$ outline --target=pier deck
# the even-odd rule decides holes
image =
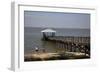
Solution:
[[[55,36],[53,37],[48,37],[48,40],[60,42],[66,43],[70,42],[71,43],[82,43],[80,44],[85,43],[83,44],[87,43],[86,44],[90,43],[90,37],[78,37],[66,36],[68,37],[64,36]]]
[[[56,36],[52,37],[47,37],[49,38],[45,41],[49,41],[57,43],[56,44],[56,48],[61,49],[65,50],[63,51],[74,52],[78,52],[85,53],[90,55],[90,37],[80,37],[66,36],[68,37],[64,36]]]

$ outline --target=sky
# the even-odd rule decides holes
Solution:
[[[24,26],[27,27],[39,27],[43,28],[41,27],[46,28],[77,28],[90,29],[90,14],[80,13],[70,13],[56,12],[50,12],[36,11],[24,11]]]

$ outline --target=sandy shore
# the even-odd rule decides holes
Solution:
[[[42,59],[55,56],[60,56],[56,54],[58,53],[36,53],[38,54],[34,53],[36,54],[26,54],[25,57],[29,57],[40,58]]]
[[[24,56],[24,60],[27,61],[35,61],[48,60],[59,60],[62,59],[60,60],[65,59],[76,59],[89,58],[89,55],[84,53],[72,52],[67,52],[65,53],[40,53],[26,54]]]

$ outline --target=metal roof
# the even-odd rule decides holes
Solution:
[[[55,34],[56,31],[52,29],[46,29],[41,31],[42,32],[54,32]]]

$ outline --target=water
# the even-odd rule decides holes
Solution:
[[[24,51],[25,53],[29,53],[32,52],[32,49],[33,51],[35,47],[37,47],[41,49],[43,48],[47,48],[45,49],[49,52],[54,52],[56,49],[55,43],[50,42],[41,40],[42,39],[42,35],[41,31],[45,29],[46,28],[37,28],[29,27],[25,27],[24,30]],[[90,36],[90,30],[88,29],[66,29],[57,28],[53,29],[56,31],[56,36],[82,36],[82,37],[86,36]]]

